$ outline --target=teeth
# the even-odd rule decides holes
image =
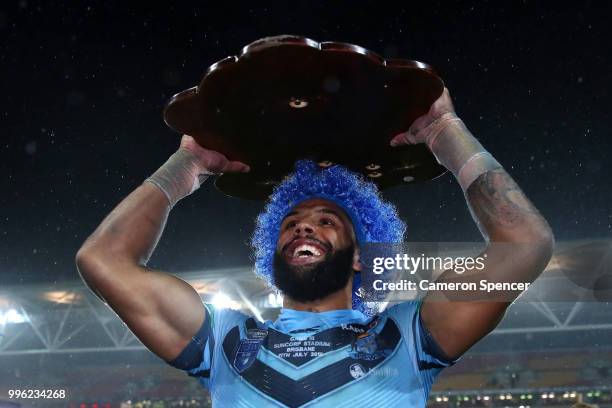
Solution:
[[[311,245],[305,244],[304,244],[295,248],[293,255],[293,257],[297,257],[300,251],[308,251],[316,256],[320,256],[321,254],[319,250],[315,247]],[[306,255],[299,255],[302,256],[308,256]]]

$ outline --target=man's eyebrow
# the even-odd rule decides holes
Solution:
[[[282,218],[285,219],[289,217],[297,214],[299,213],[296,211],[292,211],[288,213]]]
[[[340,219],[342,218],[340,214],[336,211],[332,209],[327,208],[323,208],[318,210],[315,212],[321,213],[325,213],[334,215]],[[284,216],[283,220],[291,216],[296,215],[300,212],[298,211],[292,211],[285,215],[285,218]]]
[[[331,209],[325,208],[323,208],[321,209],[316,212],[320,212],[335,215],[336,217],[341,218],[340,214],[336,211]]]

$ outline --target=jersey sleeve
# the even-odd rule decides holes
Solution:
[[[402,335],[406,340],[407,345],[411,348],[416,360],[416,365],[425,384],[429,390],[434,380],[443,369],[456,363],[458,359],[453,360],[447,356],[427,329],[423,323],[420,312],[422,303],[421,301],[410,301],[401,303],[392,307],[387,311],[390,317],[393,317],[401,327]]]
[[[166,362],[170,365],[186,372],[189,376],[197,377],[204,386],[208,388],[208,380],[210,377],[210,370],[215,341],[213,333],[215,322],[214,310],[211,305],[203,304],[205,312],[205,318],[203,324],[180,354],[174,360]]]
[[[211,391],[214,386],[215,372],[215,360],[222,351],[223,338],[231,328],[243,323],[249,317],[240,312],[230,309],[216,308],[212,305],[207,303],[203,303],[205,314],[204,322],[198,331],[179,355],[174,360],[167,362],[172,366],[184,371],[190,376],[197,378],[201,385]]]

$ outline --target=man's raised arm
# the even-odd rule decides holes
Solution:
[[[170,210],[179,200],[195,191],[209,174],[227,172],[248,171],[248,166],[239,162],[229,162],[222,154],[202,148],[190,136],[184,135],[180,147],[160,169],[124,199],[103,221],[81,247],[76,256],[76,263],[81,277],[89,287],[113,309],[145,346],[164,360],[171,361],[180,353],[204,322],[204,312],[200,298],[191,285],[173,275],[149,269],[146,265],[162,234]]]
[[[548,224],[508,174],[471,134],[460,119],[456,116],[448,90],[444,89],[442,96],[434,103],[427,114],[417,119],[408,132],[397,136],[391,142],[392,146],[407,143],[426,143],[439,162],[452,172],[462,187],[471,212],[487,244],[485,251],[480,255],[486,258],[484,269],[469,269],[461,275],[452,270],[445,271],[436,282],[458,282],[475,284],[478,289],[470,292],[430,291],[425,298],[421,310],[421,317],[424,324],[450,360],[457,358],[496,326],[502,318],[506,309],[521,292],[507,290],[491,293],[480,290],[479,282],[484,279],[491,283],[521,283],[534,281],[544,269],[551,257],[554,243],[553,234]]]

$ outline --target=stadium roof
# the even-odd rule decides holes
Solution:
[[[585,341],[585,334],[598,337],[598,345],[612,345],[612,295],[612,240],[594,240],[558,243],[554,256],[541,278],[518,300],[509,308],[505,318],[493,334],[478,345],[477,350],[497,349],[506,342],[516,348],[531,349],[535,347],[562,348],[577,346],[577,341]],[[80,280],[52,285],[24,285],[0,288],[0,356],[45,353],[76,353],[137,350],[145,348],[112,310],[102,303]],[[192,271],[176,275],[192,284],[205,302],[211,302],[221,307],[238,308],[261,319],[274,318],[282,302],[281,298],[265,286],[264,282],[254,277],[251,267],[207,271]],[[559,336],[558,332],[566,332],[568,336]]]

